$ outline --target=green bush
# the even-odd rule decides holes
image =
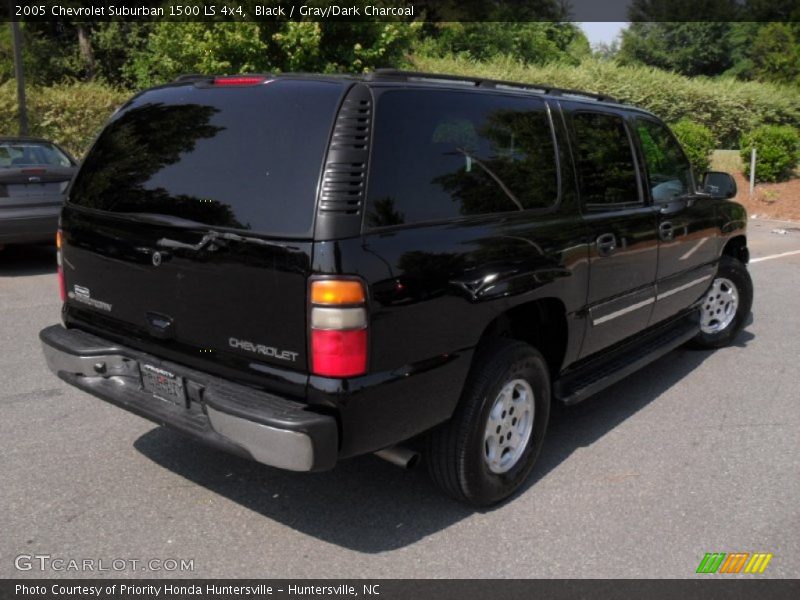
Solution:
[[[378,67],[404,65],[404,58],[416,37],[421,24],[405,24],[393,22],[336,22],[322,23],[310,21],[276,22],[231,22],[227,23],[195,22],[180,23],[162,22],[155,25],[145,46],[133,53],[122,70],[126,79],[143,88],[164,83],[183,73],[227,74],[251,72],[267,73],[293,71],[322,72],[364,72]],[[358,6],[366,4],[366,0],[354,0]]]
[[[645,66],[620,66],[611,61],[586,59],[578,67],[555,63],[540,66],[526,65],[507,57],[485,62],[475,62],[460,58],[435,58],[418,56],[413,58],[416,69],[423,71],[471,75],[525,82],[547,86],[570,88],[610,95],[621,101],[645,108],[669,123],[688,118],[709,128],[723,147],[736,148],[742,131],[749,131],[763,124],[789,124],[795,126],[800,122],[800,95],[794,87],[752,82],[742,82],[727,78],[713,80],[705,78],[691,78]]]
[[[796,128],[789,126],[762,126],[742,136],[740,146],[740,154],[745,165],[745,175],[750,176],[750,159],[752,148],[756,147],[756,180],[770,182],[783,181],[790,178],[800,159],[800,137]]]
[[[700,175],[709,170],[711,153],[717,146],[713,132],[707,127],[689,119],[685,118],[670,126],[673,132],[680,142],[686,153],[696,174]]]
[[[117,107],[133,94],[128,91],[118,90],[99,83],[74,83],[43,87],[28,87],[27,92],[29,134],[46,138],[55,141],[79,158],[85,154],[94,138]],[[0,135],[16,135],[18,131],[18,113],[15,84],[13,80],[0,85]]]
[[[562,61],[576,65],[581,57],[587,56],[591,53],[588,41],[582,31],[575,24],[559,22],[447,22],[438,24],[432,29],[434,34],[422,38],[415,48],[417,53],[435,57],[456,55],[473,60],[486,60],[499,55],[513,56],[522,63],[542,64],[552,61]]]

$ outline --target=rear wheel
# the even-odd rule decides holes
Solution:
[[[751,310],[753,297],[752,281],[745,265],[731,257],[723,256],[720,261],[718,271],[700,307],[700,332],[691,342],[692,346],[699,348],[718,348],[729,344],[741,331]]]
[[[427,455],[429,470],[435,483],[450,496],[475,506],[487,506],[500,502],[515,492],[528,477],[540,452],[549,417],[550,401],[550,382],[546,362],[540,353],[529,345],[511,340],[500,340],[478,357],[465,387],[460,404],[452,419],[429,435]]]

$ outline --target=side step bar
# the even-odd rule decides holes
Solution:
[[[590,359],[567,372],[554,383],[554,396],[568,406],[576,404],[624,378],[690,340],[698,333],[697,314],[696,310],[692,310],[689,314],[663,325],[659,325],[655,329],[640,336],[635,342],[625,344],[618,348],[602,352],[603,356]]]

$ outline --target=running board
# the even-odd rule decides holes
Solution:
[[[654,330],[639,335],[637,340],[625,344],[615,349],[600,351],[601,356],[589,360],[564,373],[554,384],[554,396],[565,404],[570,405],[580,402],[615,383],[685,343],[697,335],[699,329],[696,318],[696,310],[665,325],[658,325]]]

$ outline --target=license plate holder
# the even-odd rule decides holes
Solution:
[[[144,389],[160,400],[182,407],[186,407],[186,396],[183,378],[167,370],[147,364],[142,364],[140,370]]]

